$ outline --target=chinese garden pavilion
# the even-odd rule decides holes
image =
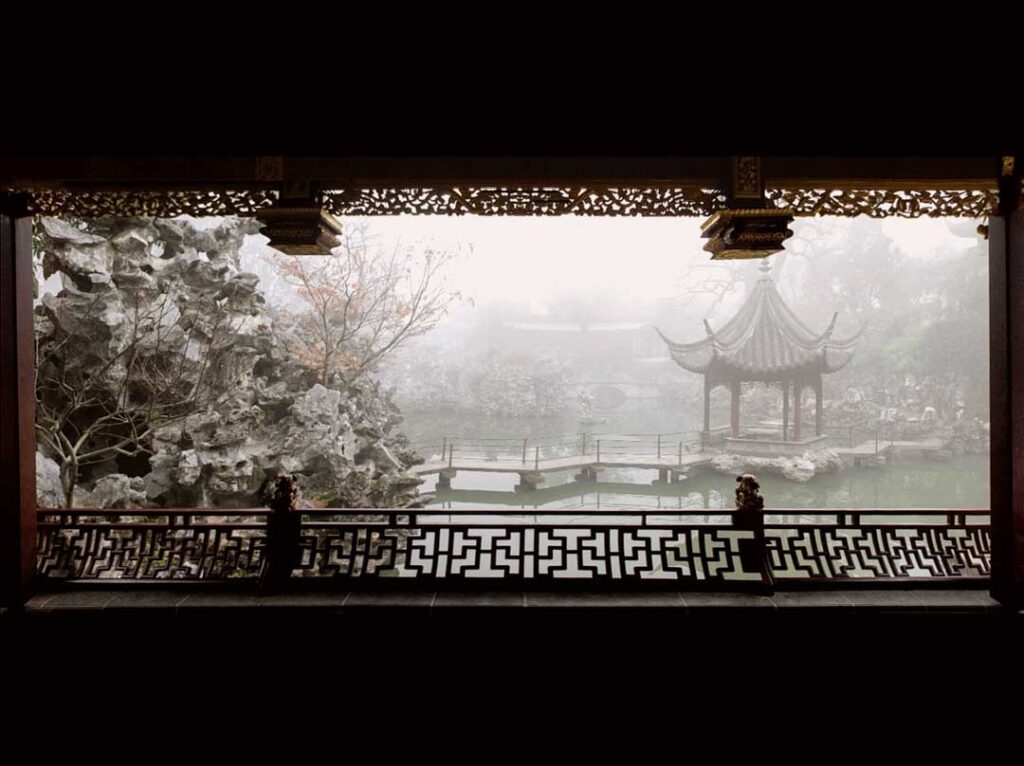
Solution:
[[[859,333],[841,341],[833,337],[837,313],[823,332],[816,333],[801,321],[780,295],[771,277],[771,266],[766,258],[762,263],[760,276],[747,300],[734,316],[716,332],[705,319],[706,338],[690,343],[676,343],[659,333],[668,345],[672,359],[683,369],[704,375],[704,433],[710,433],[710,394],[716,386],[727,386],[731,392],[731,438],[740,438],[740,392],[742,382],[780,383],[783,391],[783,441],[801,442],[801,394],[807,388],[813,389],[815,396],[815,437],[822,436],[822,377],[843,368],[851,359]],[[789,427],[790,395],[793,409],[792,432]]]

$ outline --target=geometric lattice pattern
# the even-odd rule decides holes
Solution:
[[[532,582],[545,579],[702,581],[732,579],[759,579],[759,574],[741,571],[738,540],[753,537],[751,532],[712,526],[669,527],[507,526],[426,525],[415,527],[369,527],[326,530],[303,537],[302,564],[296,575],[319,577],[398,577],[441,580],[520,579]]]
[[[391,513],[386,521],[323,522],[314,511],[304,516],[298,562],[292,577],[331,580],[402,578],[418,581],[519,581],[527,585],[547,581],[712,583],[759,579],[759,573],[742,570],[739,541],[752,538],[754,533],[727,525],[686,522],[648,525],[645,513],[638,513],[636,524],[501,523],[502,512],[494,511],[499,523],[458,522],[436,523]],[[204,521],[167,515],[140,522],[119,523],[121,511],[55,512],[38,525],[37,575],[53,579],[212,580],[259,577],[267,543],[264,519],[247,510],[222,511]],[[861,524],[860,512],[844,512],[840,523],[765,524],[766,551],[776,581],[851,580],[895,581],[908,579],[983,578],[990,575],[990,526],[966,523],[967,515],[934,514],[944,524]]]
[[[850,578],[886,579],[891,578],[938,578],[987,577],[990,573],[990,528],[975,525],[956,527],[929,525],[922,526],[804,527],[797,525],[789,527],[772,526],[766,529],[766,544],[773,573],[777,580],[817,578],[837,579]]]
[[[71,528],[52,528],[40,531],[38,538],[37,574],[47,577],[65,579],[122,579],[145,580],[178,579],[202,580],[257,576],[262,566],[266,530],[212,526],[176,528],[153,524],[121,525],[90,524]]]

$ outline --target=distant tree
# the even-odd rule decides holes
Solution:
[[[678,282],[678,291],[673,314],[681,312],[686,314],[699,336],[704,335],[699,320],[723,318],[717,313],[738,295],[747,295],[758,277],[757,262],[749,261],[710,262],[702,255],[697,255],[692,258],[684,277]]]
[[[913,289],[913,264],[899,250],[895,242],[882,230],[880,220],[857,218],[848,221],[802,219],[794,228],[794,236],[786,242],[785,250],[773,258],[775,280],[784,294],[800,307],[802,316],[809,322],[827,322],[833,312],[839,311],[842,319],[856,327],[871,315],[889,313],[908,298],[908,288]]]
[[[374,368],[390,353],[433,328],[461,295],[446,286],[443,271],[455,254],[427,248],[420,250],[396,246],[389,255],[373,245],[364,223],[345,226],[340,247],[330,256],[275,256],[273,260],[285,281],[295,287],[303,305],[299,310],[279,310],[274,322],[276,335],[293,359],[313,372],[319,382],[325,385],[347,385]]]

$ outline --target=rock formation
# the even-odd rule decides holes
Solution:
[[[36,461],[40,506],[64,505],[70,480],[76,507],[243,507],[260,505],[258,491],[267,479],[285,471],[295,475],[307,499],[350,507],[417,504],[419,479],[407,470],[417,459],[394,429],[401,420],[395,407],[374,382],[358,382],[343,390],[324,387],[286,355],[274,340],[258,276],[240,270],[238,253],[246,237],[259,229],[255,220],[231,218],[214,221],[139,219],[94,221],[86,225],[55,219],[41,219],[42,276],[60,275],[60,290],[43,290],[36,309],[36,332],[40,347],[40,453]],[[99,417],[106,419],[89,437],[92,446],[69,447]],[[68,389],[85,389],[90,400],[78,407]]]
[[[712,468],[720,473],[736,475],[752,473],[780,475],[787,479],[804,484],[817,474],[842,470],[842,460],[835,451],[827,450],[809,451],[800,456],[778,457],[765,457],[727,454],[716,456],[711,462]]]

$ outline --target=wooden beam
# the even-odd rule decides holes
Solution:
[[[907,188],[908,184],[920,188],[996,188],[997,172],[990,156],[965,157],[785,157],[763,157],[763,171],[767,187],[813,188],[823,184],[836,188]]]
[[[0,191],[0,380],[0,499],[0,606],[18,610],[30,596],[30,584],[35,568],[36,491],[35,481],[34,390],[35,377],[34,360],[32,242],[32,219],[25,214],[25,199]]]
[[[273,187],[280,179],[318,182],[322,188],[348,188],[396,186],[493,185],[555,186],[564,185],[705,186],[722,189],[727,187],[732,158],[688,156],[492,156],[488,157],[308,156],[261,157],[251,156],[0,156],[0,184],[4,188],[171,189],[221,188],[254,189]],[[818,186],[837,188],[856,186],[875,188],[994,188],[997,180],[989,157],[763,157],[763,174],[768,187],[811,188]]]
[[[724,178],[726,164],[723,158],[695,157],[418,157],[290,156],[275,158],[274,164],[257,157],[0,157],[0,179],[6,186],[60,186],[99,189],[137,188],[178,189],[214,186],[238,188],[271,188],[277,182],[266,175],[266,167],[279,168],[283,180],[318,182],[322,188],[340,188],[454,185],[574,185],[592,183],[617,183],[637,185],[687,185],[719,186]]]

